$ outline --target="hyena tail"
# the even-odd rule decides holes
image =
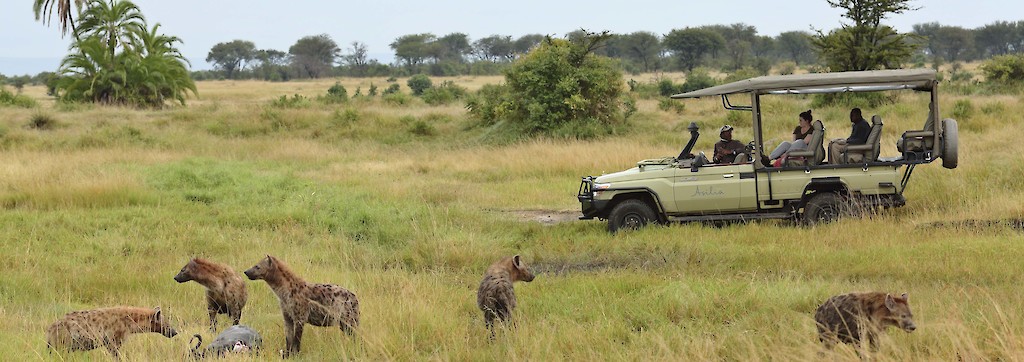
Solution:
[[[190,353],[192,358],[197,360],[201,358],[205,357],[200,348],[201,348],[203,342],[202,338],[200,334],[194,334],[194,336],[190,339],[189,343],[190,345],[193,341],[197,341],[196,342],[195,346],[191,349]]]

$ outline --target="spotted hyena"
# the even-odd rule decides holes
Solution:
[[[150,332],[159,333],[169,338],[173,337],[178,333],[167,322],[159,308],[117,307],[71,312],[48,327],[46,334],[48,348],[66,351],[87,351],[103,346],[112,354],[115,360],[120,358],[119,349],[129,334]]]
[[[242,311],[247,301],[247,292],[244,279],[230,267],[201,258],[194,258],[188,262],[173,279],[180,283],[194,281],[206,287],[206,297],[210,322],[210,331],[216,331],[216,314],[226,314],[232,319],[233,325],[239,325]]]
[[[282,352],[285,357],[299,352],[303,329],[306,323],[318,326],[330,326],[339,325],[341,329],[349,334],[353,333],[359,322],[359,305],[355,294],[337,285],[308,283],[298,276],[281,260],[269,255],[244,273],[251,280],[265,280],[278,297],[284,318],[286,341],[286,349]]]
[[[522,261],[519,255],[507,257],[491,265],[487,270],[479,286],[477,297],[478,306],[483,312],[486,325],[491,331],[491,338],[494,336],[493,324],[495,317],[504,322],[508,321],[517,304],[516,297],[514,293],[513,283],[517,281],[531,282],[535,277],[531,271]]]
[[[917,329],[909,306],[907,293],[897,297],[881,292],[865,292],[833,296],[817,308],[815,315],[820,340],[829,347],[838,341],[857,345],[861,345],[862,338],[867,338],[872,349],[877,349],[877,337],[886,327],[895,326],[900,328],[909,333]]]

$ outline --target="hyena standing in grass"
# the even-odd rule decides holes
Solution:
[[[299,352],[303,329],[305,322],[317,326],[329,326],[340,325],[341,330],[352,335],[359,322],[359,305],[355,294],[337,285],[308,283],[293,272],[288,266],[278,259],[269,255],[244,273],[250,280],[265,280],[279,298],[284,319],[286,340],[286,348],[283,352],[284,357]]]
[[[158,307],[154,309],[131,307],[112,307],[99,309],[71,312],[48,327],[46,334],[48,348],[70,351],[88,351],[104,345],[117,361],[120,357],[119,349],[129,334],[150,332],[159,333],[169,338],[173,337],[178,333],[169,325]]]
[[[491,333],[491,338],[494,338],[493,322],[496,317],[504,323],[509,321],[512,313],[517,304],[516,297],[514,293],[513,283],[517,281],[531,282],[535,277],[531,271],[521,260],[519,254],[511,257],[507,257],[491,265],[487,270],[479,286],[477,300],[478,306],[483,312],[486,325]]]
[[[206,287],[206,297],[209,315],[211,331],[216,331],[216,314],[226,314],[232,319],[233,325],[239,325],[242,310],[247,300],[247,292],[245,283],[241,276],[228,266],[210,261],[202,258],[194,258],[188,262],[173,279],[180,283],[194,281]]]
[[[830,349],[837,341],[861,346],[862,338],[867,338],[872,350],[877,349],[878,333],[884,332],[885,328],[891,326],[896,326],[909,333],[917,329],[909,306],[907,293],[897,298],[882,292],[865,292],[833,296],[817,308],[815,315],[820,340]]]

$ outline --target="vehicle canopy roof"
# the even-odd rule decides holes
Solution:
[[[671,95],[674,99],[729,95],[739,93],[778,94],[802,94],[856,92],[910,89],[921,91],[931,91],[936,83],[936,71],[929,69],[899,69],[887,70],[862,71],[763,76],[712,87],[686,93]]]

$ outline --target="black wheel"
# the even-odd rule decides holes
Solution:
[[[647,203],[640,200],[631,199],[618,203],[612,210],[609,216],[608,223],[608,230],[613,233],[622,229],[633,230],[641,228],[648,224],[656,221],[656,215],[652,208]]]
[[[954,169],[958,166],[958,126],[956,121],[952,119],[944,119],[942,124],[943,128],[942,141],[942,156],[941,154],[943,168]]]
[[[807,203],[804,207],[803,220],[806,224],[813,225],[833,222],[848,214],[844,209],[844,203],[842,199],[838,194],[830,192],[818,192]]]

